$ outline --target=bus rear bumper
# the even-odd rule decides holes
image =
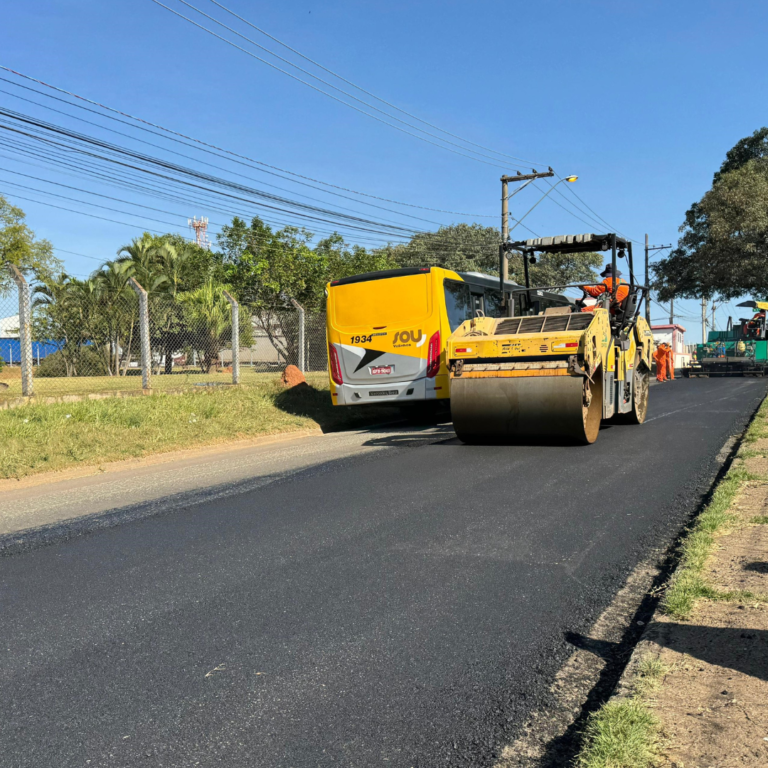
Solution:
[[[434,378],[421,378],[409,381],[391,382],[378,382],[371,384],[346,384],[332,386],[332,398],[335,405],[357,405],[381,403],[404,403],[440,399],[447,399],[449,395],[449,375],[440,374]]]
[[[426,378],[412,381],[398,382],[378,382],[369,385],[355,384],[336,385],[333,400],[336,405],[355,405],[394,402],[402,403],[427,399],[426,386]]]

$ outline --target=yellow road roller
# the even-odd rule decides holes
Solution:
[[[463,323],[449,338],[447,352],[450,375],[451,412],[456,435],[465,443],[550,439],[587,444],[594,442],[605,418],[637,425],[646,419],[654,336],[639,310],[648,287],[635,284],[631,242],[614,234],[601,235],[585,234],[531,239],[505,245],[501,258],[524,258],[526,287],[506,294],[507,316],[498,319],[479,315]],[[613,275],[598,286],[581,284],[532,288],[529,284],[528,265],[539,254],[561,254],[611,250],[611,264],[602,275]],[[540,312],[537,297],[548,291],[563,291],[579,287],[585,295],[562,306],[549,307]],[[620,281],[618,259],[628,266],[629,282]],[[595,305],[588,297],[598,295]]]

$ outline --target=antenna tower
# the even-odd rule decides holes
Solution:
[[[191,219],[188,219],[188,224],[190,228],[195,234],[195,240],[198,246],[206,249],[210,249],[210,244],[207,233],[208,225],[208,217],[202,217],[198,220],[195,216]]]

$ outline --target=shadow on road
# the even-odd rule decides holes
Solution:
[[[315,421],[323,432],[333,432],[359,428],[400,418],[397,409],[375,406],[341,407],[333,405],[329,391],[324,389],[317,389],[306,383],[301,383],[277,394],[274,401],[276,408],[292,415],[309,418]]]

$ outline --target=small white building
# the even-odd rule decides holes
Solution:
[[[20,323],[18,314],[0,318],[0,338],[13,339],[19,339],[19,331]]]
[[[666,343],[670,345],[672,349],[675,369],[686,367],[690,364],[691,356],[684,341],[684,334],[686,329],[682,326],[677,324],[668,324],[664,325],[655,325],[651,326],[655,343]]]

